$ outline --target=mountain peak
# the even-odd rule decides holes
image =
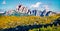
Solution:
[[[16,9],[18,12],[23,13],[27,13],[28,12],[28,8],[22,5],[18,5]]]
[[[55,12],[49,11],[48,12],[45,8],[43,11],[39,11],[34,9],[35,10],[30,10],[26,7],[22,5],[18,5],[16,8],[16,10],[9,10],[5,12],[5,15],[18,15],[22,14],[25,15],[29,15],[40,16],[50,16],[56,14]],[[1,13],[3,13],[2,11]]]

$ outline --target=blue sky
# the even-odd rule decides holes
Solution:
[[[4,10],[11,9],[16,9],[16,6],[19,4],[21,4],[31,9],[34,9],[34,7],[40,9],[42,9],[43,8],[44,10],[44,7],[56,12],[60,12],[60,0],[0,0],[0,9],[6,9]],[[36,5],[37,5],[37,6],[36,7]]]

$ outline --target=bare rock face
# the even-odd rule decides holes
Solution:
[[[21,13],[27,13],[28,12],[28,8],[23,6],[24,5],[18,5],[16,8],[16,10],[10,9],[7,11],[6,11],[5,15],[10,15],[16,13],[14,12]]]
[[[16,10],[12,10],[10,9],[7,11],[6,11],[5,15],[18,15],[22,14],[27,15],[25,14],[30,15],[41,16],[49,16],[56,15],[56,13],[51,11],[49,11],[45,9],[43,11],[33,10],[32,11],[30,10],[26,7],[22,5],[18,5],[16,8]]]
[[[16,9],[16,11],[17,11],[21,13],[27,13],[28,12],[28,8],[23,6],[24,5],[18,5]]]
[[[6,11],[5,15],[10,15],[15,12],[13,11],[15,10],[9,10],[7,11]]]
[[[56,12],[52,12],[52,10],[49,15],[50,16],[55,16],[56,14]]]

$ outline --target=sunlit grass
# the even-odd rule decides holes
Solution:
[[[11,28],[15,27],[21,25],[19,26],[28,25],[32,25],[37,24],[35,25],[44,24],[48,24],[52,22],[54,22],[54,20],[55,20],[59,17],[60,17],[60,16],[56,16],[57,15],[53,16],[49,16],[45,17],[47,16],[42,17],[38,16],[20,16],[22,17],[18,16],[0,16],[0,29]]]

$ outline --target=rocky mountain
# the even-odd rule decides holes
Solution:
[[[30,10],[26,7],[22,5],[18,5],[16,8],[16,10],[9,10],[4,12],[3,14],[5,15],[9,15],[20,16],[26,16],[30,15],[39,16],[50,16],[56,14],[55,12],[49,11],[48,12],[45,8],[43,11],[34,10]],[[2,13],[1,12],[1,14],[2,14]]]

